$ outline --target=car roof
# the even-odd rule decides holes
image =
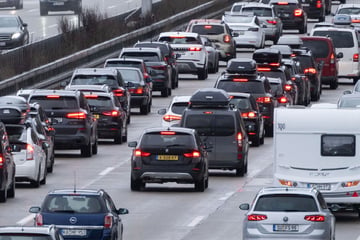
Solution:
[[[290,187],[292,188],[284,187],[263,187],[258,193],[259,195],[278,194],[285,194],[283,193],[290,194],[296,194],[313,195],[313,196],[319,191],[314,188],[296,188]]]
[[[178,36],[193,37],[198,37],[199,35],[198,33],[188,32],[164,32],[160,33],[159,37],[166,36]]]
[[[252,7],[257,7],[270,8],[270,9],[274,7],[271,5],[259,2],[250,2],[248,3],[243,5],[242,10],[243,8]]]
[[[51,225],[47,226],[40,226],[42,227],[35,226],[37,227],[31,226],[1,226],[0,229],[0,233],[28,233],[47,234],[51,234],[51,231],[56,228],[55,227],[54,225]]]
[[[98,195],[103,194],[101,193],[105,191],[101,189],[96,190],[98,189],[72,189],[68,188],[70,189],[55,189],[48,192],[48,195],[72,195],[76,194],[83,195]]]
[[[148,128],[144,130],[144,134],[150,133],[153,132],[169,131],[182,132],[180,133],[194,134],[195,132],[195,130],[190,128],[178,127],[155,127],[151,128]]]
[[[73,74],[83,74],[100,75],[109,74],[113,75],[117,75],[117,73],[115,69],[109,68],[79,68],[75,70]]]
[[[109,86],[105,84],[101,85],[67,85],[65,89],[66,90],[71,90],[88,91],[105,92],[110,92],[111,90]]]
[[[298,4],[300,2],[297,0],[270,0],[269,3],[269,4],[274,3],[283,2],[294,3]],[[285,4],[284,6],[286,6]]]
[[[338,9],[343,8],[352,8],[350,7],[360,8],[360,4],[351,3],[348,3],[344,4],[340,4],[338,7]]]
[[[224,25],[224,21],[223,23],[220,19],[194,19],[190,21],[189,24],[194,25],[198,24],[201,25],[219,25],[223,26]]]
[[[174,96],[172,100],[172,103],[183,102],[189,102],[191,97],[190,95],[185,95],[187,96]]]
[[[41,90],[36,90],[32,92],[30,96],[40,96],[53,95],[70,96],[76,96],[80,94],[80,91],[68,90],[59,90],[53,89],[55,90],[47,89],[43,89]]]
[[[115,58],[111,58],[106,60],[105,62],[112,61],[120,61],[118,62],[125,61],[129,61],[138,62],[142,62],[143,64],[144,60],[142,59],[136,58],[132,58],[124,56],[125,57]]]
[[[335,27],[335,26],[333,27],[320,27],[314,28],[313,27],[312,32],[315,31],[342,31],[355,32],[356,30],[352,28],[346,28],[340,27],[342,28],[338,27]],[[341,26],[343,26],[342,24]]]
[[[126,48],[123,48],[121,52],[123,53],[124,52],[161,52],[159,48],[145,47],[130,47]]]

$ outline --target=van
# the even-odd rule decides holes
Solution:
[[[330,85],[330,89],[337,89],[338,85],[338,69],[339,71],[338,61],[342,54],[336,54],[335,47],[331,38],[329,37],[313,37],[307,36],[305,37],[300,37],[303,41],[303,46],[308,48],[311,50],[316,62],[319,63],[322,61],[323,65],[321,77],[321,83],[326,85]]]
[[[244,122],[238,109],[230,106],[230,96],[224,90],[212,88],[207,88],[198,90],[191,96],[188,108],[184,110],[180,124],[181,127],[191,128],[196,130],[204,143],[208,153],[209,169],[236,170],[236,176],[242,176],[247,172],[249,143]]]
[[[310,188],[314,187],[321,191],[330,208],[334,211],[344,209],[354,208],[356,211],[360,206],[360,199],[358,195],[360,192],[359,178],[360,174],[359,162],[360,148],[360,132],[358,126],[360,119],[360,111],[355,109],[340,109],[335,106],[321,105],[315,107],[307,108],[300,106],[286,108],[279,108],[275,109],[274,126],[274,185],[278,186],[298,188]]]
[[[355,29],[351,28],[323,27],[319,27],[311,30],[310,36],[327,36],[331,38],[334,44],[336,51],[338,54],[342,53],[342,58],[338,62],[339,66],[338,71],[338,77],[344,78],[348,78],[353,79],[354,84],[359,80],[360,76],[360,64],[359,60],[360,48],[360,38],[359,34]]]

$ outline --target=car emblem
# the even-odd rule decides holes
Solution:
[[[51,112],[50,115],[54,115],[54,112]]]
[[[285,216],[283,219],[284,222],[288,222],[288,217]]]
[[[71,217],[69,220],[71,224],[76,224],[77,222],[77,218],[75,217]]]
[[[169,151],[169,149],[165,149],[165,152],[168,153]]]

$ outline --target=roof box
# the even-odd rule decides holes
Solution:
[[[204,89],[200,89],[198,90],[191,96],[190,101],[189,107],[191,108],[196,107],[206,107],[211,108],[224,107],[228,107],[230,101],[230,97],[227,92],[221,89],[211,88],[206,88]]]
[[[25,120],[25,114],[23,114],[21,109],[19,107],[13,106],[0,106],[0,120],[5,124],[23,124]]]
[[[249,58],[233,58],[228,61],[226,71],[229,73],[235,73],[245,75],[256,75],[257,73],[256,63],[253,59]]]
[[[268,65],[280,66],[282,60],[282,56],[280,51],[277,49],[266,48],[262,49],[259,49],[253,52],[253,59],[255,60],[257,64]]]

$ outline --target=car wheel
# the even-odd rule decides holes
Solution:
[[[265,126],[265,135],[268,137],[273,137],[273,126],[272,125],[270,126]]]
[[[169,96],[169,92],[167,88],[166,88],[162,90],[161,91],[161,96],[164,97],[168,97]]]
[[[196,191],[200,192],[204,192],[206,187],[206,181],[204,175],[199,181],[195,182],[194,187]]]
[[[55,156],[54,158],[55,152],[54,154],[54,149],[53,149],[51,154],[50,161],[50,165],[51,166],[47,167],[47,171],[48,173],[52,173],[53,171],[54,162]]]
[[[135,179],[131,178],[131,184],[130,182],[131,187],[130,185],[132,191],[140,191],[144,184],[140,179]]]
[[[324,22],[325,20],[325,16],[321,16],[319,19],[319,22]]]
[[[127,142],[128,130],[128,129],[126,124],[125,130],[125,134],[122,136],[122,140],[123,142]]]
[[[123,140],[122,135],[122,127],[120,127],[114,139],[114,143],[117,144],[122,144],[123,141],[121,140]]]
[[[245,165],[243,164],[244,165],[240,168],[237,168],[236,171],[235,175],[241,177],[243,177],[245,174]]]
[[[130,125],[131,118],[131,114],[129,113],[127,117],[127,121],[126,119],[128,125],[129,123]]]
[[[15,196],[15,176],[14,176],[10,187],[7,191],[7,197],[12,198],[16,197]]]
[[[92,147],[90,139],[89,142],[87,145],[81,147],[81,156],[84,157],[91,157],[92,155]]]
[[[260,133],[258,133],[253,140],[251,145],[257,147],[261,144],[261,140]]]
[[[40,4],[40,16],[44,16],[48,15],[48,12],[45,6]]]
[[[44,176],[42,180],[40,182],[41,185],[45,185],[46,183],[47,173],[47,169],[48,168],[44,167]]]
[[[265,133],[263,132],[261,137],[260,140],[260,144],[263,145],[264,143],[264,139]]]
[[[338,79],[336,78],[335,77],[334,82],[333,80],[330,84],[330,89],[337,89],[338,87]]]
[[[40,174],[41,176],[40,172],[41,170],[39,166],[39,168],[38,175],[36,180],[31,180],[30,182],[30,186],[34,188],[39,188],[40,184]]]
[[[142,115],[146,115],[150,112],[148,111],[149,109],[148,104],[144,104],[146,105],[141,105],[140,108],[140,112]]]
[[[307,33],[307,26],[304,22],[304,25],[299,29],[299,33],[302,34]]]
[[[205,181],[205,187],[207,190],[209,183],[209,177],[207,177]]]
[[[98,140],[96,137],[95,142],[92,146],[92,154],[95,155],[98,153]]]
[[[359,78],[360,77],[355,77],[357,78],[353,78],[353,84],[356,84],[358,82]]]
[[[205,80],[207,77],[207,70],[205,66],[204,69],[202,69],[198,70],[197,77],[198,75],[198,80]]]
[[[7,198],[7,189],[3,189],[5,190],[1,190],[0,193],[0,202],[6,202]]]

